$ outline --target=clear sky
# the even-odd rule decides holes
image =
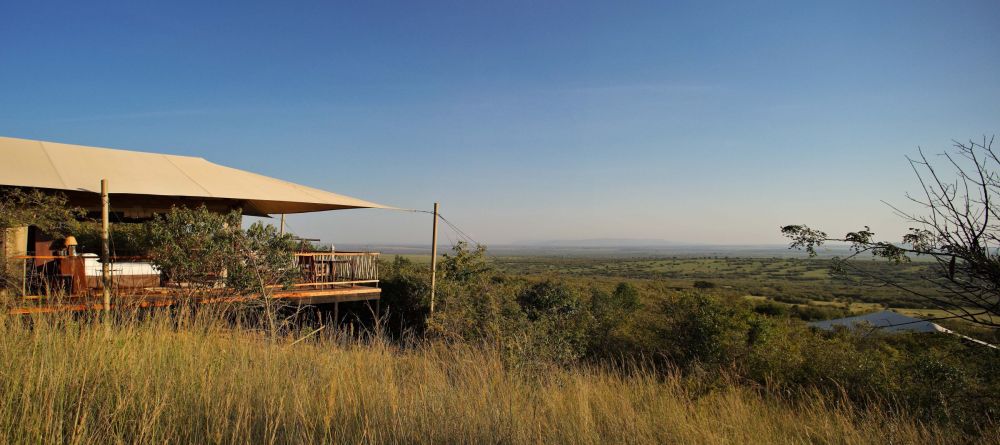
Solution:
[[[476,239],[491,244],[553,239],[638,238],[721,244],[781,243],[778,225],[805,222],[837,233],[869,224],[879,234],[896,235],[906,228],[881,201],[900,202],[916,185],[904,157],[918,148],[943,151],[952,141],[1000,132],[1000,3],[995,1],[807,2],[562,2],[558,1],[350,2],[184,2],[40,2],[0,1],[0,135],[199,156],[220,163],[395,206],[428,208],[440,200],[443,214]],[[367,209],[289,217],[292,230],[339,243],[427,242],[430,221],[428,216]]]

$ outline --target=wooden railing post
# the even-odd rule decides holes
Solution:
[[[110,310],[110,296],[111,288],[109,240],[109,209],[110,205],[109,198],[109,188],[107,179],[101,179],[102,223],[101,237],[102,283],[102,292],[103,310],[107,311]]]
[[[436,282],[437,247],[437,231],[439,208],[439,203],[435,202],[433,207],[432,244],[431,249],[432,253],[431,264],[431,278],[430,301],[430,313],[434,313],[435,304]]]

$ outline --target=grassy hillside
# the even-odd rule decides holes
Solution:
[[[733,384],[707,391],[689,378],[634,370],[623,374],[588,367],[518,369],[503,365],[499,355],[486,348],[424,343],[408,348],[393,347],[377,339],[347,340],[325,331],[299,342],[300,334],[272,338],[207,319],[179,326],[175,320],[160,318],[111,326],[63,318],[1,319],[0,328],[0,441],[7,443],[587,443],[882,443],[890,436],[897,443],[943,443],[956,441],[956,432],[914,421],[905,413],[873,409],[862,412],[848,404],[835,403],[820,395],[791,401],[766,391]],[[1000,441],[994,430],[981,440]]]

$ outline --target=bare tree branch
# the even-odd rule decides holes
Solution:
[[[824,232],[801,225],[785,226],[780,230],[791,239],[791,248],[804,249],[812,256],[816,255],[815,248],[827,242],[848,242],[854,252],[841,262],[874,280],[920,298],[956,317],[987,326],[1000,327],[1000,223],[1000,208],[997,204],[997,195],[1000,191],[1000,156],[993,148],[994,137],[984,137],[982,143],[971,140],[967,143],[954,142],[954,152],[941,154],[955,179],[949,182],[921,148],[916,158],[906,157],[921,187],[922,198],[907,193],[906,200],[924,210],[922,214],[911,213],[891,204],[886,203],[898,216],[916,225],[898,242],[879,241],[868,227],[840,238],[830,237]],[[934,274],[923,278],[937,290],[934,294],[920,292],[884,277],[871,274],[849,263],[863,252],[897,262],[910,261],[909,255],[928,256],[934,259]]]

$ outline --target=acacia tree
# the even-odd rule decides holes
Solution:
[[[887,278],[869,275],[876,280],[922,298],[952,315],[944,318],[959,318],[983,325],[1000,328],[1000,211],[1000,154],[993,147],[994,139],[984,137],[982,141],[955,142],[952,151],[941,153],[935,163],[920,150],[917,158],[907,158],[921,186],[920,194],[907,194],[907,199],[920,210],[911,213],[891,205],[896,213],[914,226],[897,242],[878,240],[869,227],[837,238],[805,225],[790,225],[781,228],[782,233],[792,240],[790,248],[805,249],[811,257],[816,255],[816,247],[831,241],[848,243],[853,251],[851,255],[841,259],[838,264],[851,267],[849,260],[865,253],[897,262],[908,262],[911,256],[925,256],[934,259],[931,273],[921,277],[939,291],[934,293],[923,292]]]

